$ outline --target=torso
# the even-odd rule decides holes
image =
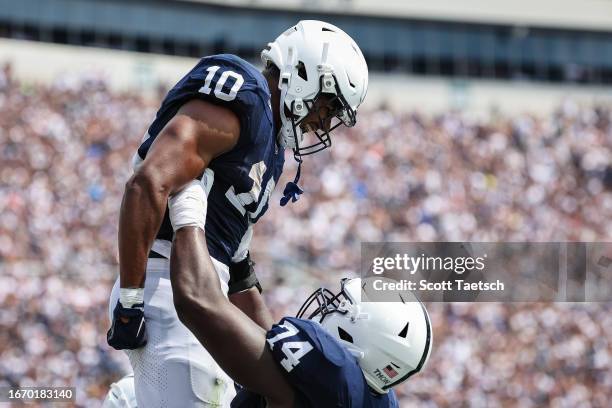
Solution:
[[[269,92],[265,78],[255,67],[233,55],[223,54],[203,58],[166,96],[138,151],[135,161],[136,165],[145,158],[151,144],[184,103],[192,99],[201,99],[226,107],[234,112],[240,120],[241,127],[239,140],[233,149],[213,159],[201,178],[207,192],[208,205],[205,229],[209,254],[226,265],[240,253],[239,247],[247,245],[251,234],[250,227],[267,211],[269,198],[282,172],[284,161],[284,151],[276,143]],[[173,232],[167,210],[156,239],[171,241]]]

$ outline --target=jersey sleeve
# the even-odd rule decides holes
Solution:
[[[351,400],[351,385],[356,381],[361,384],[361,372],[353,358],[344,348],[321,327],[314,322],[291,318],[284,318],[267,333],[267,341],[274,358],[285,372],[289,381],[303,397],[309,400],[310,406],[336,406]]]
[[[235,56],[223,54],[205,57],[172,88],[165,97],[154,121],[148,131],[149,135],[157,135],[166,124],[184,104],[193,99],[204,100],[229,109],[235,113],[239,120],[243,129],[247,129],[253,116],[261,114],[263,104],[261,95],[266,93],[261,75],[249,64]],[[150,138],[151,142],[155,138]]]
[[[143,160],[156,137],[184,104],[194,99],[204,100],[224,107],[235,113],[240,123],[241,132],[238,144],[242,146],[252,146],[254,141],[253,123],[258,123],[265,116],[271,124],[272,113],[267,107],[266,101],[269,97],[269,93],[265,79],[257,69],[245,61],[231,54],[221,54],[202,58],[168,93],[162,102],[154,120],[149,127],[145,138],[138,149],[138,155]]]
[[[209,101],[213,103],[227,107],[240,116],[245,115],[254,103],[255,91],[257,84],[252,75],[238,62],[214,56],[202,59],[198,65],[177,85],[179,91],[177,96],[187,98],[193,97]]]

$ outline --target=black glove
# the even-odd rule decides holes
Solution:
[[[107,334],[107,343],[112,347],[118,350],[131,349],[136,349],[145,346],[147,342],[147,338],[144,314],[144,303],[136,304],[129,308],[124,308],[118,300],[113,313],[113,319],[111,327]],[[127,319],[127,322],[122,321]]]
[[[254,268],[255,264],[251,259],[249,252],[245,258],[245,259],[237,263],[231,263],[229,266],[230,279],[228,283],[229,288],[228,293],[229,295],[246,290],[254,286],[256,287],[261,294],[262,290],[262,287],[257,278]]]

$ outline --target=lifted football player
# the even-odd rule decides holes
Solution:
[[[365,97],[368,83],[367,65],[359,48],[347,34],[333,25],[317,21],[302,21],[282,34],[261,53],[266,67],[262,73],[236,56],[223,54],[203,58],[166,96],[133,160],[135,172],[126,185],[119,219],[119,253],[120,275],[113,289],[109,306],[112,316],[112,324],[107,336],[110,345],[127,353],[134,371],[135,393],[140,407],[187,407],[229,404],[234,394],[233,382],[218,366],[198,340],[181,322],[183,312],[175,310],[170,275],[172,230],[167,207],[168,198],[196,178],[206,192],[208,215],[205,220],[205,240],[198,242],[209,255],[204,274],[213,273],[219,280],[222,293],[265,330],[274,323],[259,294],[260,287],[247,254],[254,224],[267,210],[269,197],[282,172],[285,148],[293,149],[295,160],[331,146],[330,132],[339,125],[354,126],[358,107]],[[295,180],[286,186],[281,204],[296,200],[301,191],[297,185],[300,171],[299,165]],[[309,145],[303,140],[306,132],[314,134],[316,142]]]

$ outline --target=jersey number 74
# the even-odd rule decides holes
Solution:
[[[287,372],[291,372],[300,362],[300,359],[314,348],[308,341],[284,341],[284,339],[297,335],[299,331],[296,327],[289,322],[285,321],[284,324],[275,326],[286,330],[267,340],[271,349],[274,349],[275,343],[281,341],[281,350],[284,354],[285,358],[279,362],[284,367]]]

